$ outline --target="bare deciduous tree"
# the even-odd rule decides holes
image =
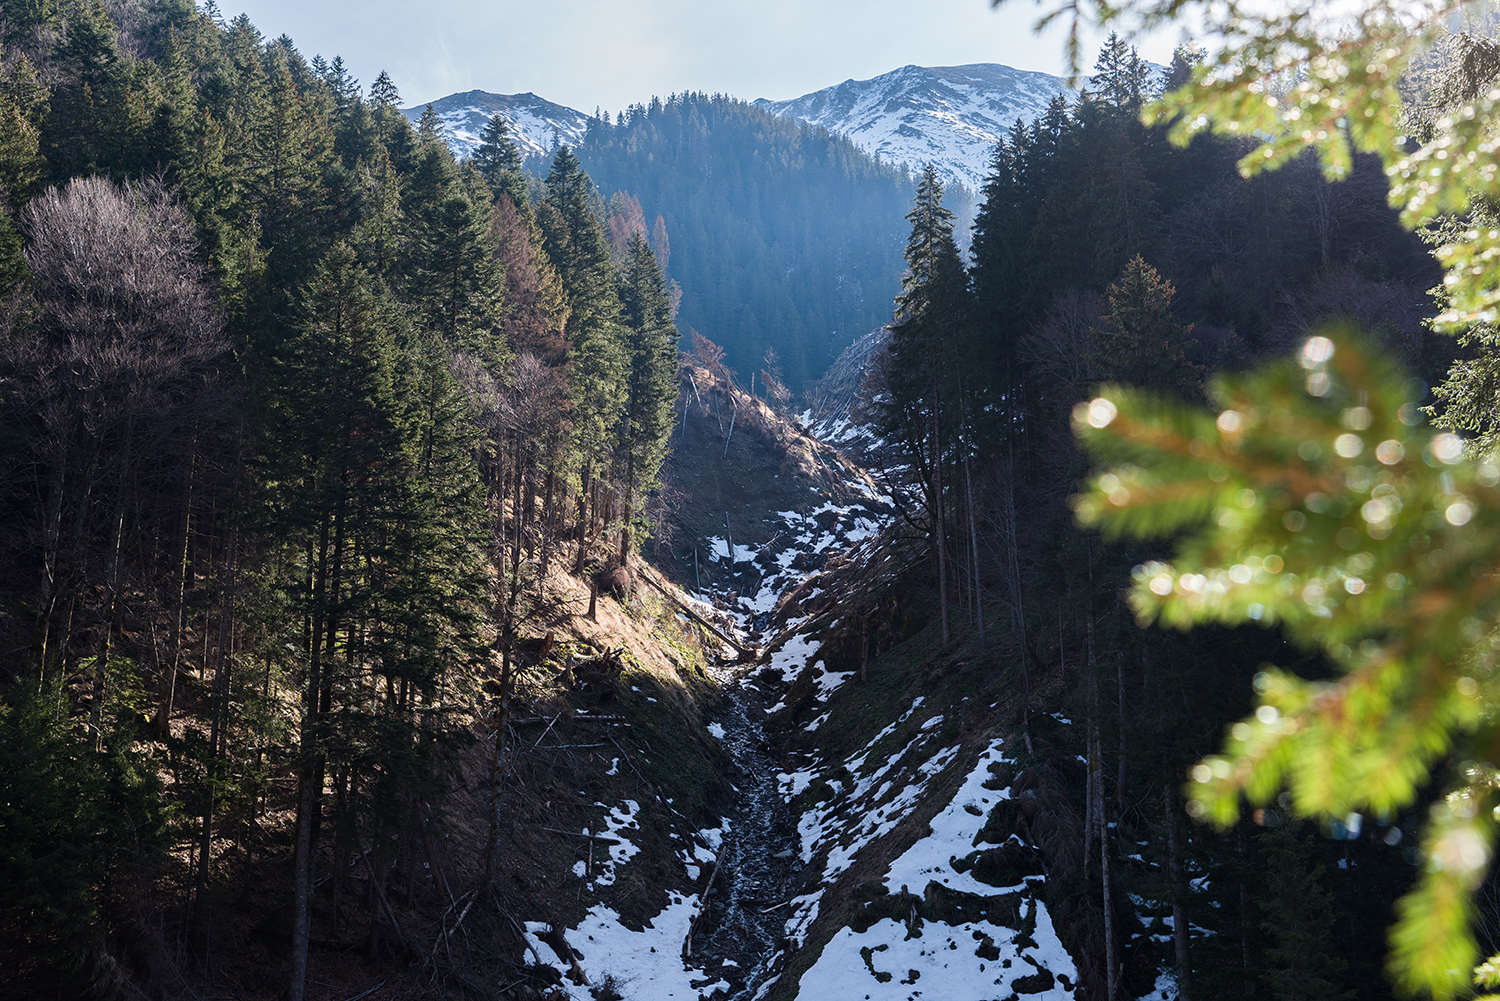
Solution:
[[[9,472],[39,485],[40,509],[30,512],[30,552],[19,555],[35,588],[35,654],[39,667],[66,664],[74,637],[90,629],[98,645],[101,681],[112,642],[121,632],[122,598],[128,588],[156,589],[148,612],[167,610],[171,636],[181,635],[193,454],[223,430],[228,396],[220,365],[228,346],[204,268],[197,259],[193,223],[173,192],[154,179],[123,187],[94,176],[49,189],[29,203],[19,218],[36,293],[30,336],[7,338],[0,347],[14,386],[7,425],[18,430],[22,446],[11,451]],[[130,533],[143,538],[173,538],[171,545],[134,546]],[[163,671],[163,707],[170,709],[172,670]],[[170,652],[156,657],[175,666],[178,650],[175,638]]]

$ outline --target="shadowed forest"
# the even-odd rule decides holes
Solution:
[[[1273,806],[1226,834],[1187,821],[1180,793],[1186,773],[1253,704],[1252,680],[1267,662],[1318,679],[1332,667],[1273,628],[1141,629],[1125,598],[1134,570],[1163,549],[1079,527],[1071,502],[1089,468],[1071,422],[1099,384],[1129,384],[1202,405],[1213,377],[1290,355],[1330,321],[1348,321],[1421,383],[1413,395],[1455,429],[1490,434],[1496,368],[1489,348],[1430,331],[1441,271],[1421,238],[1400,227],[1373,157],[1331,183],[1310,157],[1246,180],[1235,168],[1246,144],[1210,136],[1176,147],[1139,112],[1162,85],[1127,44],[1110,39],[1083,94],[1014,129],[996,151],[965,256],[936,178],[872,162],[848,143],[721,98],[685,94],[594,123],[580,151],[562,147],[532,176],[498,116],[472,159],[455,161],[432,114],[410,124],[385,73],[365,89],[332,63],[186,0],[35,0],[0,12],[0,892],[0,997],[200,997],[234,961],[269,971],[245,996],[321,997],[310,972],[346,962],[434,996],[537,997],[547,988],[496,872],[517,835],[582,837],[591,873],[595,835],[553,829],[544,810],[501,816],[513,781],[550,809],[569,779],[499,765],[513,699],[553,648],[543,615],[565,576],[596,622],[607,593],[628,593],[644,553],[697,589],[700,540],[679,532],[694,498],[665,481],[669,451],[702,371],[732,437],[749,375],[754,418],[790,450],[797,388],[815,414],[836,388],[818,380],[854,335],[891,323],[840,405],[862,431],[841,445],[887,492],[895,512],[867,564],[846,563],[829,655],[865,680],[906,639],[935,630],[939,661],[1000,678],[1050,825],[1033,832],[1059,934],[1079,967],[1078,998],[1148,997],[1168,970],[1181,998],[1388,998],[1382,958],[1395,900],[1417,876],[1413,836],[1421,809],[1318,826]],[[1481,949],[1500,950],[1494,878],[1481,889]],[[456,831],[448,814],[459,789],[488,803],[483,822]],[[1412,133],[1446,98],[1418,80]],[[702,802],[729,794],[696,756]],[[614,650],[577,669],[618,676],[623,654]],[[1185,81],[1195,57],[1182,49],[1164,85]],[[695,348],[680,376],[678,310]],[[235,938],[230,918],[252,913],[261,931]],[[723,247],[709,236],[725,217],[739,227]]]

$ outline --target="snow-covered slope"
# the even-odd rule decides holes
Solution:
[[[870,154],[917,168],[930,161],[936,164],[945,182],[958,181],[977,193],[996,145],[1018,118],[1029,122],[1041,113],[1056,93],[1073,94],[1060,77],[993,64],[927,68],[909,65],[866,81],[849,81],[786,101],[756,100],[753,104],[774,114],[793,117],[847,135]],[[544,154],[555,140],[576,146],[584,139],[589,116],[531,94],[501,95],[478,90],[450,95],[431,104],[443,121],[449,146],[460,158],[472,154],[490,117],[498,112],[512,126],[523,155]],[[416,106],[402,111],[415,123],[425,106]]]
[[[972,191],[979,191],[995,145],[1019,118],[1029,122],[1041,114],[1056,93],[1073,94],[1062,78],[1039,72],[1019,70],[999,64],[972,64],[960,66],[927,68],[909,65],[866,81],[851,80],[788,101],[757,100],[754,104],[775,114],[789,116],[842,133],[869,152],[888,161],[905,163],[915,168],[933,161],[945,182],[959,180]]]
[[[544,154],[551,148],[554,138],[560,143],[576,146],[582,141],[587,128],[588,116],[581,112],[544,100],[532,93],[501,95],[478,90],[450,95],[432,103],[434,110],[443,120],[449,146],[459,158],[469,156],[478,145],[484,129],[494,114],[499,113],[513,130],[512,135],[524,156]],[[403,109],[404,114],[414,123],[420,118],[426,106]]]

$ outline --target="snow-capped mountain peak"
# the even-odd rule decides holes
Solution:
[[[577,146],[586,134],[589,117],[583,113],[545,100],[532,93],[501,95],[477,90],[450,95],[432,103],[433,109],[443,121],[446,141],[457,157],[468,157],[478,147],[483,132],[493,115],[499,113],[511,128],[511,134],[523,156],[548,153],[554,142]],[[403,109],[403,114],[415,123],[423,113],[425,106]]]
[[[994,147],[1018,119],[1029,122],[1039,116],[1056,94],[1074,95],[1061,77],[994,64],[971,64],[951,67],[923,67],[908,65],[866,81],[852,80],[790,100],[753,102],[771,113],[792,117],[844,134],[868,152],[890,162],[904,163],[915,169],[931,161],[945,182],[958,181],[977,193],[988,170]]]

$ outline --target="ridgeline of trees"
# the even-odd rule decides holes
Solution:
[[[1382,961],[1395,898],[1417,877],[1412,837],[1424,810],[1318,826],[1294,822],[1287,800],[1259,811],[1255,822],[1223,834],[1185,821],[1180,788],[1193,763],[1217,749],[1227,724],[1253,708],[1251,678],[1268,663],[1312,678],[1328,678],[1332,664],[1264,627],[1141,630],[1126,597],[1133,568],[1163,554],[1162,544],[1106,538],[1076,525],[1071,498],[1088,467],[1072,430],[1074,408],[1108,382],[1148,387],[1181,407],[1204,402],[1208,375],[1291,353],[1327,320],[1350,319],[1368,331],[1375,349],[1437,383],[1455,347],[1425,328],[1439,271],[1419,239],[1399,226],[1375,158],[1358,157],[1348,179],[1330,184],[1310,157],[1246,180],[1235,169],[1246,143],[1203,136],[1184,148],[1168,144],[1165,128],[1141,124],[1151,74],[1132,48],[1113,37],[1099,56],[1091,89],[1071,103],[1059,98],[1035,124],[1018,123],[994,154],[966,268],[934,172],[925,172],[909,213],[908,269],[888,343],[868,391],[870,411],[886,442],[899,446],[887,477],[903,509],[911,572],[932,582],[933,615],[966,652],[1014,672],[1017,691],[1029,702],[1037,678],[1063,676],[1070,727],[1060,729],[1035,701],[1020,764],[1064,790],[1046,803],[1048,830],[1070,831],[1066,857],[1052,855],[1048,907],[1081,972],[1080,991],[1097,998],[1141,997],[1167,972],[1184,999],[1389,997]],[[1170,69],[1173,85],[1187,80],[1194,57],[1184,50]],[[1122,445],[1115,460],[1145,452]]]
[[[9,5],[0,26],[0,636],[0,962],[7,980],[61,996],[111,991],[131,977],[170,978],[182,943],[202,940],[224,881],[247,870],[269,830],[296,854],[283,926],[291,928],[291,999],[305,992],[309,940],[349,921],[368,922],[370,950],[412,948],[385,899],[395,871],[421,871],[456,751],[503,711],[512,680],[512,646],[551,565],[585,575],[625,563],[647,528],[643,513],[665,455],[677,378],[672,294],[654,250],[635,232],[612,245],[597,215],[592,183],[565,147],[532,204],[514,145],[497,119],[473,162],[455,163],[430,115],[412,128],[385,73],[364,93],[338,60],[304,59],[285,36],[267,41],[243,15],[227,22],[185,0],[116,5],[81,1]],[[363,899],[351,900],[345,883],[356,868],[370,876]]]
[[[726,96],[685,93],[593,119],[578,155],[603,192],[626,192],[635,203],[635,214],[655,215],[670,236],[671,274],[683,288],[678,326],[706,332],[725,349],[725,365],[742,372],[755,371],[769,348],[778,352],[788,388],[795,392],[819,376],[845,346],[889,319],[889,297],[901,279],[901,219],[912,185],[906,170],[876,162],[846,138],[767,113]],[[611,217],[624,205],[611,199]]]

